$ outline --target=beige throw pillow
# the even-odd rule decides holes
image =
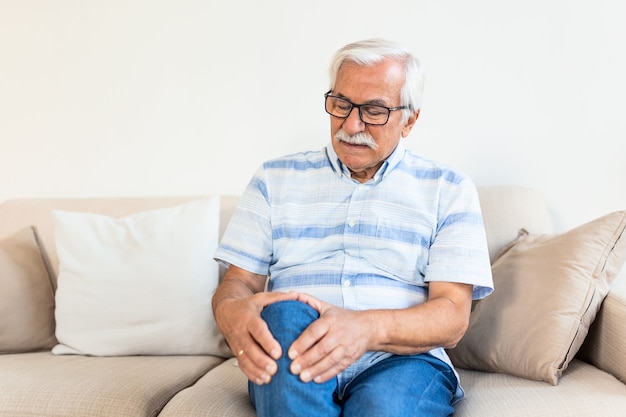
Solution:
[[[600,218],[559,235],[523,235],[498,257],[492,266],[495,289],[493,294],[477,303],[472,313],[468,331],[456,348],[449,351],[453,363],[461,368],[504,373],[536,380],[543,380],[555,385],[582,344],[608,290],[611,282],[619,272],[626,258],[626,211],[619,211]]]
[[[56,343],[54,336],[54,296],[49,276],[38,245],[33,228],[28,227],[7,238],[0,240],[0,353],[16,353],[48,349]]]
[[[113,218],[99,214],[59,211],[53,211],[56,247],[59,260],[59,272],[56,296],[56,334],[60,344],[53,348],[53,354],[83,354],[101,356],[136,355],[185,355],[210,354],[226,356],[230,353],[217,329],[212,313],[211,298],[218,283],[218,264],[211,258],[217,246],[219,229],[219,197],[201,199],[177,206],[143,212],[121,218]]]

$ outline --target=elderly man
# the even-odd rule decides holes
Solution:
[[[214,258],[229,268],[212,301],[216,321],[249,381],[249,394],[259,416],[451,416],[454,403],[464,396],[457,375],[444,349],[455,346],[467,329],[472,300],[484,297],[493,290],[483,223],[475,186],[465,175],[452,168],[412,154],[400,140],[408,135],[419,117],[423,79],[419,63],[406,49],[392,42],[376,39],[349,44],[338,51],[331,64],[330,90],[325,94],[325,111],[330,115],[331,143],[321,151],[300,153],[266,162],[250,180]]]

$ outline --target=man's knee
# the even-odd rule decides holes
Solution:
[[[330,416],[339,415],[340,410],[333,400],[333,396],[336,386],[336,379],[321,384],[301,382],[297,375],[292,374],[289,370],[289,365],[291,361],[288,357],[287,352],[294,340],[315,320],[319,317],[319,313],[309,305],[295,300],[287,300],[268,305],[260,314],[266,322],[275,339],[280,343],[283,351],[282,357],[277,361],[278,370],[269,384],[261,385],[249,384],[249,394],[259,416]]]
[[[309,305],[299,301],[293,300],[287,300],[271,304],[265,307],[261,314],[261,316],[266,322],[273,335],[281,345],[284,354],[293,341],[314,321],[319,317],[319,313]]]

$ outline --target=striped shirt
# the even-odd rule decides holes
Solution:
[[[268,290],[273,291],[296,291],[310,294],[331,304],[353,310],[406,308],[425,302],[428,296],[428,283],[434,281],[473,284],[473,299],[480,299],[492,292],[493,288],[486,238],[476,189],[469,178],[456,170],[413,154],[400,143],[370,181],[362,184],[351,178],[350,172],[339,160],[331,144],[321,151],[300,153],[269,161],[262,165],[250,181],[224,234],[214,258],[226,266],[232,264],[256,274],[269,275]],[[390,355],[382,352],[370,352],[339,376],[340,382],[347,382],[371,363]],[[452,366],[444,350],[440,348],[429,353]],[[460,385],[455,400],[463,395]]]

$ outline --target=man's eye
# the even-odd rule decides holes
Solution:
[[[336,107],[339,109],[343,111],[347,111],[351,109],[351,104],[344,101],[340,101],[336,103]]]
[[[385,108],[377,106],[366,106],[361,109],[368,115],[374,117],[378,117],[383,116],[385,115],[387,110]]]

